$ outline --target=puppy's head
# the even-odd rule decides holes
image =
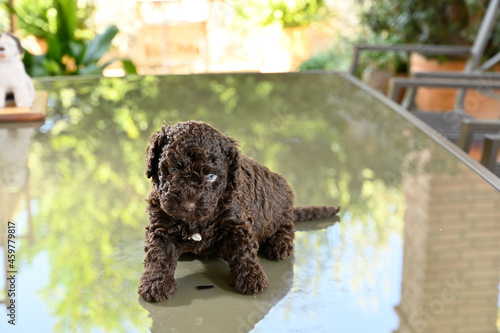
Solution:
[[[12,34],[8,33],[0,33],[0,61],[4,61],[10,59],[16,58],[20,54],[21,54],[23,50],[19,39]]]
[[[191,223],[207,221],[217,212],[222,197],[236,187],[236,173],[239,166],[238,160],[239,156],[235,141],[204,122],[189,121],[171,126],[165,125],[151,137],[151,141],[147,151],[147,165],[146,176],[151,179],[154,189],[159,195],[161,207],[166,213],[173,217]]]

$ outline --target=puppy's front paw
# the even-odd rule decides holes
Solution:
[[[174,292],[179,288],[174,278],[165,274],[166,273],[158,272],[145,271],[141,277],[140,284],[138,288],[138,292],[141,296],[145,300],[149,302],[160,302],[165,300],[171,297]]]
[[[255,271],[245,271],[239,272],[232,274],[231,284],[238,292],[249,295],[253,295],[258,294],[262,292],[268,288],[269,282],[268,278],[262,269]]]

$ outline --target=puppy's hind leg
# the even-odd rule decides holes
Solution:
[[[290,213],[285,215],[277,231],[261,245],[260,249],[262,254],[268,258],[274,260],[282,260],[287,258],[291,256],[293,252],[294,244],[293,245],[294,237],[294,227],[292,213],[291,211]]]

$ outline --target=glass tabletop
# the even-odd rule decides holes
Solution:
[[[490,332],[499,330],[500,223],[500,192],[453,152],[381,98],[347,76],[337,73],[291,73],[283,74],[222,74],[178,76],[39,80],[36,86],[49,92],[47,121],[39,127],[0,124],[0,156],[1,172],[0,287],[0,332],[337,332]],[[294,256],[281,262],[260,258],[271,283],[267,290],[257,296],[243,296],[229,286],[229,266],[221,259],[182,255],[175,274],[180,289],[167,302],[147,303],[136,292],[143,269],[144,228],[148,225],[145,201],[151,186],[145,175],[145,153],[149,136],[164,124],[190,120],[203,120],[238,140],[242,152],[286,177],[294,190],[296,205],[342,205],[339,217],[313,222],[297,222]],[[197,290],[198,285],[213,285],[211,289]]]

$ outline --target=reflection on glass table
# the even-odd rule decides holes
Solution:
[[[17,320],[15,329],[4,319],[0,320],[0,332],[32,331],[179,332],[269,332],[285,331],[313,332],[489,332],[498,330],[498,302],[500,230],[500,193],[452,152],[378,96],[351,79],[335,73],[295,74],[239,74],[49,80],[38,81],[36,86],[49,92],[47,120],[40,128],[30,129],[23,140],[0,140],[2,168],[14,152],[26,155],[16,173],[27,169],[26,184],[12,188],[2,179],[0,240],[5,243],[7,221],[15,221],[19,237],[33,233],[33,243],[23,238],[17,239],[16,312]],[[194,119],[204,121],[237,139],[243,152],[287,178],[296,194],[296,205],[341,203],[340,219],[297,223],[294,257],[278,262],[261,259],[272,285],[258,296],[242,296],[229,286],[229,268],[223,260],[182,256],[175,274],[180,287],[170,300],[156,304],[144,302],[136,292],[142,270],[146,198],[150,185],[145,176],[145,151],[150,133],[159,129],[164,121],[173,123]],[[3,275],[0,283],[2,302],[9,288]],[[197,290],[197,285],[214,285],[213,289]],[[9,199],[14,193],[23,199]]]

